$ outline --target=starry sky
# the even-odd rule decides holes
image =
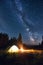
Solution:
[[[23,42],[25,42],[27,44],[38,44],[41,40],[41,38],[43,34],[43,0],[0,0],[0,32],[3,32],[4,34],[4,32],[8,34],[10,38],[11,37],[18,37],[18,34],[21,33],[23,37]]]

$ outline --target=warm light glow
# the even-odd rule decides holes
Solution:
[[[10,53],[39,53],[39,54],[43,52],[40,50],[28,49],[24,49],[22,45],[21,45],[20,49],[15,45],[14,45],[7,51]]]
[[[21,48],[20,51],[24,53],[33,53],[33,54],[37,53],[41,54],[43,52],[41,50],[37,50],[31,49],[25,49]]]
[[[18,48],[16,45],[14,45],[7,51],[10,53],[18,52],[19,49]]]
[[[20,51],[20,52],[24,52],[24,50],[21,46]]]

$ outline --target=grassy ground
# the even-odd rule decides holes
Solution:
[[[4,53],[2,54],[1,52],[0,57],[0,65],[43,65],[43,53],[41,54],[26,54],[20,53],[22,54],[14,53],[15,54]]]

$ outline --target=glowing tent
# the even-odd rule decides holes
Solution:
[[[8,51],[10,53],[18,52],[19,48],[15,45],[13,45],[13,47],[12,45]]]

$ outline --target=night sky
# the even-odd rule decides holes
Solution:
[[[11,37],[16,37],[17,38],[19,33],[21,33],[23,37],[23,42],[25,42],[27,44],[38,44],[41,40],[41,38],[43,34],[43,0],[0,0],[0,32],[3,32],[4,34],[4,32],[8,34],[10,38]]]

